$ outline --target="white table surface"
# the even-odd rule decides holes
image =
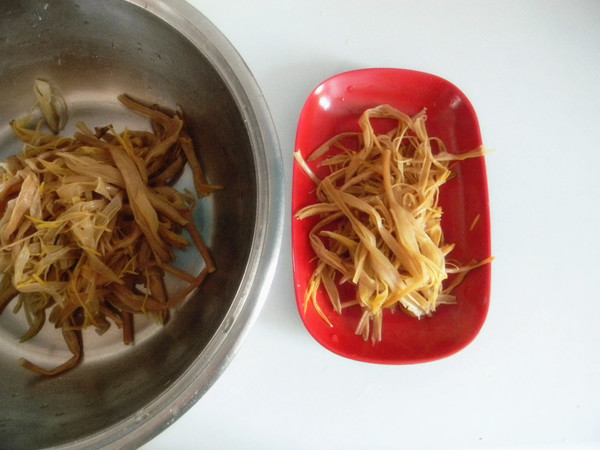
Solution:
[[[469,97],[478,115],[485,146],[498,151],[487,157],[494,255],[491,304],[487,320],[476,341],[455,356],[436,362],[411,366],[375,366],[343,359],[322,348],[306,331],[296,310],[291,267],[290,218],[288,214],[276,277],[263,310],[231,364],[204,397],[168,429],[145,445],[143,449],[235,449],[600,448],[600,225],[598,176],[600,169],[600,1],[565,1],[301,0],[194,0],[190,1],[224,33],[245,60],[266,97],[280,138],[286,177],[286,201],[289,207],[295,128],[304,101],[315,86],[336,73],[365,67],[392,67],[414,69],[436,74],[454,83]]]

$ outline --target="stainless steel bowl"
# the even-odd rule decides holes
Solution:
[[[0,318],[0,448],[76,447],[95,448],[111,445],[137,447],[171,424],[205,393],[230,361],[264,301],[274,273],[283,227],[283,171],[277,137],[264,99],[248,68],[227,40],[204,16],[182,0],[51,0],[15,0],[0,3],[0,159],[21,150],[8,125],[9,120],[22,116],[33,104],[32,84],[35,78],[50,79],[61,92],[69,105],[70,123],[82,119],[90,125],[140,126],[144,123],[123,108],[115,99],[121,93],[173,107],[183,107],[209,179],[226,187],[200,206],[198,223],[213,251],[218,270],[173,315],[165,327],[142,323],[137,329],[136,345],[124,347],[114,335],[95,339],[92,332],[84,335],[85,360],[79,367],[58,377],[46,379],[26,371],[16,362],[23,354],[40,363],[61,359],[60,337],[50,329],[26,344],[17,343],[23,328],[22,318],[7,310]],[[184,257],[179,263],[194,266],[195,262]]]

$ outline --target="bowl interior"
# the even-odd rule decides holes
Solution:
[[[172,316],[164,328],[142,319],[136,319],[136,344],[123,347],[117,329],[98,339],[93,330],[84,332],[84,361],[79,367],[58,377],[45,379],[28,372],[16,362],[22,355],[38,363],[50,365],[62,362],[67,356],[60,333],[53,329],[46,329],[30,342],[19,344],[17,340],[25,329],[24,317],[11,314],[11,304],[0,317],[0,366],[4,375],[0,387],[0,400],[4,413],[0,418],[0,440],[3,448],[56,446],[108,429],[126,418],[145,419],[144,408],[168,389],[195,362],[205,357],[203,351],[222,325],[229,311],[236,308],[236,297],[253,243],[257,198],[255,162],[246,123],[230,90],[207,56],[174,28],[143,8],[124,1],[89,1],[60,0],[49,2],[14,1],[1,3],[0,12],[0,160],[18,152],[21,147],[10,131],[9,121],[24,115],[34,103],[32,83],[37,77],[51,80],[64,96],[69,108],[70,122],[64,133],[69,135],[76,120],[84,120],[90,127],[112,124],[117,128],[150,128],[147,120],[130,112],[116,101],[117,94],[126,93],[138,99],[183,109],[208,179],[226,188],[199,202],[195,214],[200,230],[213,252],[217,270]],[[178,256],[177,264],[192,272],[200,270],[198,260],[186,252]]]
[[[458,304],[440,307],[432,317],[418,320],[401,313],[391,314],[389,310],[384,311],[382,341],[373,345],[354,333],[361,314],[360,307],[349,308],[341,315],[334,312],[324,290],[319,293],[319,303],[334,327],[329,326],[310,305],[304,313],[304,295],[308,281],[316,265],[308,236],[316,220],[293,218],[292,223],[292,236],[295,285],[298,308],[307,329],[316,340],[326,348],[339,355],[361,361],[385,364],[404,364],[432,361],[452,354],[463,348],[477,335],[485,320],[488,309],[491,271],[488,264],[470,273],[454,292],[457,297]],[[472,150],[482,144],[476,115],[468,99],[454,85],[439,77],[425,73],[398,69],[365,69],[340,74],[325,81],[310,94],[301,113],[296,138],[296,151],[300,151],[305,159],[318,147],[337,134],[349,131],[359,131],[358,120],[365,109],[382,104],[388,104],[412,116],[427,107],[427,127],[429,135],[441,138],[451,153],[460,153]],[[489,210],[484,158],[476,158],[463,161],[453,166],[456,177],[440,188],[440,203],[444,212],[442,223],[446,242],[457,244],[449,256],[465,265],[473,259],[482,260],[490,256]],[[292,213],[316,201],[314,184],[297,163],[293,166]],[[349,289],[342,293],[342,301],[355,299],[355,290]],[[470,228],[476,216],[480,216],[476,227]],[[313,166],[318,174],[328,169]]]

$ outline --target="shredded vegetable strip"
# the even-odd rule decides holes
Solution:
[[[381,105],[365,111],[359,119],[361,133],[343,133],[327,141],[305,160],[298,150],[295,154],[296,162],[316,184],[317,202],[303,208],[296,213],[298,220],[314,216],[320,219],[309,234],[310,243],[317,257],[317,265],[309,281],[305,296],[305,311],[310,303],[322,318],[332,326],[316,299],[319,286],[323,285],[335,312],[342,313],[344,308],[360,305],[363,312],[355,333],[375,342],[382,339],[382,311],[399,309],[412,316],[419,318],[432,315],[440,304],[453,303],[452,288],[444,290],[443,283],[448,277],[446,257],[453,246],[444,242],[441,224],[442,210],[439,204],[439,189],[453,175],[448,164],[453,161],[484,155],[482,147],[461,155],[448,154],[442,141],[427,135],[425,110],[412,117],[388,105]],[[356,299],[341,303],[337,285],[349,282],[356,286]],[[382,134],[375,131],[375,121],[379,119],[392,119],[396,124]],[[319,166],[330,168],[326,176],[319,178],[309,165],[310,161],[319,161]],[[459,283],[468,271],[486,262],[474,263],[460,271]]]
[[[27,118],[11,122],[14,132],[25,144],[22,152],[0,163],[0,269],[3,275],[0,281],[0,313],[13,298],[19,298],[15,310],[23,309],[30,327],[21,340],[31,339],[48,322],[61,329],[66,343],[73,356],[58,367],[46,369],[22,358],[21,365],[42,375],[56,375],[77,365],[83,354],[81,330],[92,326],[101,334],[113,323],[123,330],[123,341],[129,343],[134,341],[133,316],[138,313],[153,316],[160,322],[167,320],[169,308],[179,303],[215,269],[214,262],[192,219],[193,196],[187,192],[180,192],[173,187],[188,162],[193,174],[198,197],[207,195],[222,187],[207,183],[186,128],[182,114],[140,104],[126,96],[120,96],[121,103],[150,117],[153,132],[126,130],[118,134],[111,126],[91,130],[83,123],[78,124],[79,131],[71,138],[43,133],[40,124],[30,129]],[[186,230],[206,265],[197,276],[174,268],[175,250],[186,248],[190,243],[181,233]],[[165,272],[187,283],[183,291],[169,298],[164,285]],[[57,118],[53,116],[52,130],[57,131]],[[44,112],[47,116],[50,107],[47,103]]]

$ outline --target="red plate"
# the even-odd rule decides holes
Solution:
[[[315,267],[313,251],[307,236],[315,221],[310,219],[300,220],[292,217],[293,264],[297,304],[303,321],[310,334],[323,346],[336,354],[359,361],[384,364],[406,364],[427,362],[446,357],[462,349],[474,339],[483,325],[488,311],[491,274],[490,264],[474,269],[455,290],[457,305],[441,305],[431,318],[416,319],[400,312],[393,314],[385,310],[382,341],[374,344],[353,333],[361,314],[360,307],[347,308],[342,315],[334,313],[324,292],[319,293],[318,301],[334,327],[329,326],[310,305],[304,314],[304,296],[307,282]],[[328,139],[342,132],[359,130],[358,119],[365,109],[386,103],[412,116],[426,107],[428,135],[442,138],[451,154],[470,151],[482,144],[477,118],[473,108],[463,93],[445,79],[426,73],[397,69],[365,69],[340,74],[325,81],[311,93],[301,113],[296,138],[296,148],[305,158]],[[458,163],[452,168],[457,177],[447,182],[440,190],[440,203],[444,212],[442,224],[446,242],[457,245],[448,257],[465,263],[490,257],[491,248],[488,193],[484,158],[472,158]],[[314,184],[298,165],[294,162],[292,200],[292,213],[315,201]],[[478,215],[476,226],[471,230],[471,225]]]

